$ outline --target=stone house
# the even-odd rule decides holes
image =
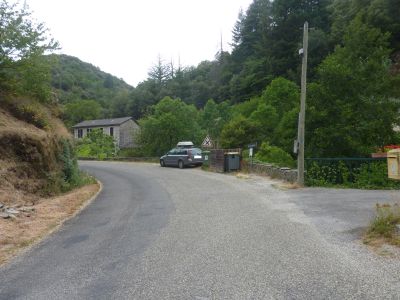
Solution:
[[[102,130],[104,134],[109,135],[113,137],[117,146],[121,149],[126,148],[133,148],[137,145],[135,145],[134,137],[137,133],[139,129],[138,124],[134,121],[132,117],[123,117],[121,118],[106,119],[96,120],[89,120],[81,122],[71,127],[73,128],[74,134],[75,139],[80,139],[85,137],[91,130],[98,129]]]

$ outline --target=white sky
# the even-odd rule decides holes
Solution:
[[[166,61],[173,60],[177,66],[179,58],[182,66],[196,65],[203,60],[212,60],[220,47],[220,39],[222,33],[224,50],[231,50],[228,44],[232,41],[231,31],[237,19],[240,8],[246,11],[252,0],[115,0],[111,1],[101,0],[26,0],[29,7],[34,13],[34,17],[40,22],[44,22],[54,38],[59,41],[62,48],[61,53],[75,56],[98,67],[104,71],[123,79],[128,83],[135,86],[146,79],[149,68],[156,63],[159,55]],[[20,0],[20,5],[25,1]]]

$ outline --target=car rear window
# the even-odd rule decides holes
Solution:
[[[195,155],[201,155],[202,152],[201,149],[197,148],[194,148],[190,149],[192,154]]]

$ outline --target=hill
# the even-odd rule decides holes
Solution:
[[[131,91],[133,87],[129,85],[122,80],[108,73],[102,71],[97,67],[91,64],[84,62],[74,56],[52,54],[47,57],[52,64],[51,68],[52,78],[51,84],[61,104],[65,104],[84,99],[91,100],[95,100],[100,103],[103,107],[108,107],[109,105],[117,95]]]

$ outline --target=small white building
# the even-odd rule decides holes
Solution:
[[[90,120],[84,121],[72,126],[74,133],[75,139],[80,139],[85,137],[91,130],[98,129],[102,130],[104,134],[114,137],[116,144],[120,149],[127,148],[131,148],[135,147],[134,137],[137,133],[139,129],[138,124],[134,121],[132,117],[124,117],[120,118],[108,119],[94,120]]]

